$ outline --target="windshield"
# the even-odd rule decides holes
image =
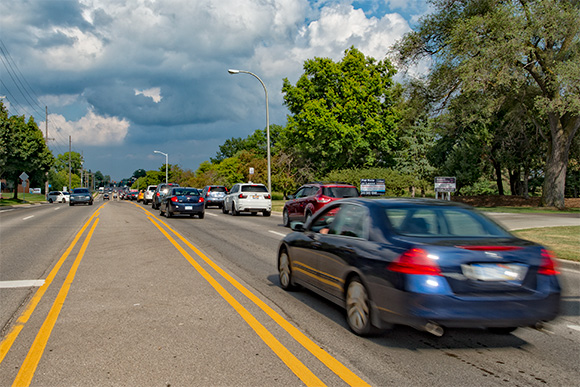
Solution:
[[[262,185],[251,185],[247,186],[242,186],[242,192],[268,192],[266,187]]]
[[[358,190],[354,187],[323,187],[322,195],[334,198],[339,198],[358,197],[359,195]]]
[[[445,207],[434,207],[415,206],[404,208],[385,208],[385,214],[395,232],[400,234],[412,236],[435,237],[502,237],[511,236],[508,232],[493,222],[482,216],[476,212],[461,208]]]

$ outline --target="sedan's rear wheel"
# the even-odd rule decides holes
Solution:
[[[292,282],[292,274],[290,257],[285,249],[280,252],[278,262],[279,260],[279,279],[282,289],[289,291],[295,289],[296,287]]]
[[[53,203],[53,199],[48,199],[49,204],[50,203]]]
[[[204,213],[203,212],[201,213],[198,214],[199,219],[204,219]]]
[[[346,308],[347,322],[351,330],[358,335],[363,336],[370,334],[372,329],[370,304],[367,290],[358,277],[352,279],[348,285],[346,297]]]

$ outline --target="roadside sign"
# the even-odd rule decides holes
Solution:
[[[380,196],[385,194],[386,188],[385,183],[385,179],[360,179],[360,190],[362,196]]]
[[[435,177],[435,191],[438,192],[455,192],[456,188],[456,177]]]
[[[28,179],[29,176],[25,173],[27,172],[22,172],[19,177],[20,179],[24,181]]]

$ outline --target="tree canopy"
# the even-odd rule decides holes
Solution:
[[[287,78],[283,82],[284,102],[292,114],[288,116],[288,123],[285,134],[286,147],[292,144],[300,159],[307,159],[315,165],[319,173],[323,174],[334,169],[391,165],[393,161],[393,151],[396,145],[395,129],[399,116],[395,108],[399,92],[392,79],[396,72],[389,60],[377,61],[371,57],[366,57],[356,48],[346,49],[343,59],[338,64],[327,58],[317,58],[305,61],[304,72],[294,87]]]
[[[517,94],[525,94],[513,108],[525,111],[530,121],[542,135],[547,145],[544,173],[543,204],[563,208],[566,170],[571,143],[580,125],[580,2],[572,0],[432,0],[433,12],[422,19],[417,30],[406,35],[396,47],[400,64],[416,63],[426,57],[431,58],[432,68],[429,76],[430,88],[438,92],[438,100],[445,104],[462,94],[478,93],[485,103],[482,108],[491,114],[496,114],[504,106],[505,99]]]

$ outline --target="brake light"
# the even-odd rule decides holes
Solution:
[[[157,191],[156,196],[159,197],[160,195],[159,191],[158,193]]]
[[[318,196],[316,199],[317,202],[320,203],[328,203],[333,200],[332,199],[332,198],[324,196]]]
[[[269,199],[272,197],[270,196],[272,195],[268,194],[264,196],[265,199]]]
[[[477,251],[509,251],[518,250],[522,249],[522,247],[516,246],[456,246],[456,247],[468,250]]]
[[[547,275],[557,275],[561,273],[555,269],[556,268],[554,260],[555,256],[551,251],[542,248],[541,253],[542,258],[538,272],[538,274]]]
[[[178,200],[176,196],[175,196],[171,198],[171,201],[176,203],[177,201],[178,203]]]
[[[237,196],[242,199],[243,199],[247,197],[248,196],[241,193]]]
[[[204,202],[204,198],[202,197],[200,197],[199,200],[199,202]]]
[[[394,261],[389,264],[386,268],[392,271],[407,274],[441,276],[441,271],[439,267],[434,261],[434,257],[430,257],[423,249],[413,248],[405,252]]]

